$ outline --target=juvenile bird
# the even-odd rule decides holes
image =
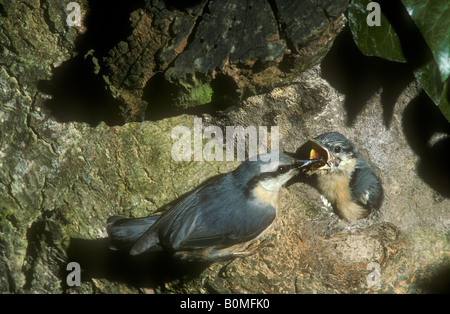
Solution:
[[[162,215],[137,218],[110,217],[107,222],[107,230],[110,240],[110,248],[115,249],[129,249],[131,255],[137,255],[148,251],[167,250],[183,260],[210,261],[226,260],[232,258],[247,255],[246,249],[250,243],[258,238],[272,225],[277,213],[279,190],[286,182],[301,171],[315,164],[322,164],[322,160],[296,160],[280,151],[258,155],[256,161],[246,160],[233,171],[226,174],[197,188],[177,202],[172,208]]]
[[[379,179],[366,161],[359,156],[353,144],[341,134],[337,132],[329,132],[321,135],[311,140],[312,146],[310,153],[310,159],[324,159],[326,163],[310,169],[307,174],[317,174],[318,187],[321,192],[332,205],[335,210],[340,217],[351,220],[356,220],[368,216],[371,211],[380,208],[382,197],[382,186]]]

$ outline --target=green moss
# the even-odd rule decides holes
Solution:
[[[188,108],[210,103],[213,95],[213,90],[209,84],[202,84],[192,88],[185,94],[181,94],[176,100],[176,106],[183,108]]]

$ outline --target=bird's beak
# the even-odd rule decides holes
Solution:
[[[326,160],[324,159],[310,159],[308,160],[296,160],[297,169],[304,171],[308,170],[311,171],[311,170],[314,171],[314,170],[324,166],[326,162]]]
[[[311,174],[312,173],[320,169],[328,169],[329,167],[328,163],[330,159],[330,152],[324,147],[316,141],[313,138],[309,141],[312,143],[312,147],[310,153],[310,160],[321,160],[323,164],[315,164],[318,166],[311,169],[309,169]]]

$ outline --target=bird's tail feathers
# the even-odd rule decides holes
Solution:
[[[110,241],[110,249],[115,250],[120,250],[132,247],[137,240],[161,217],[159,216],[152,216],[140,218],[127,218],[120,216],[114,216],[107,219],[107,231]]]

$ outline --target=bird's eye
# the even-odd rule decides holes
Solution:
[[[341,151],[341,147],[340,146],[336,146],[334,149],[335,154],[336,153],[340,153]]]
[[[283,166],[279,166],[277,170],[278,173],[282,173],[287,172],[288,168],[289,167]]]

